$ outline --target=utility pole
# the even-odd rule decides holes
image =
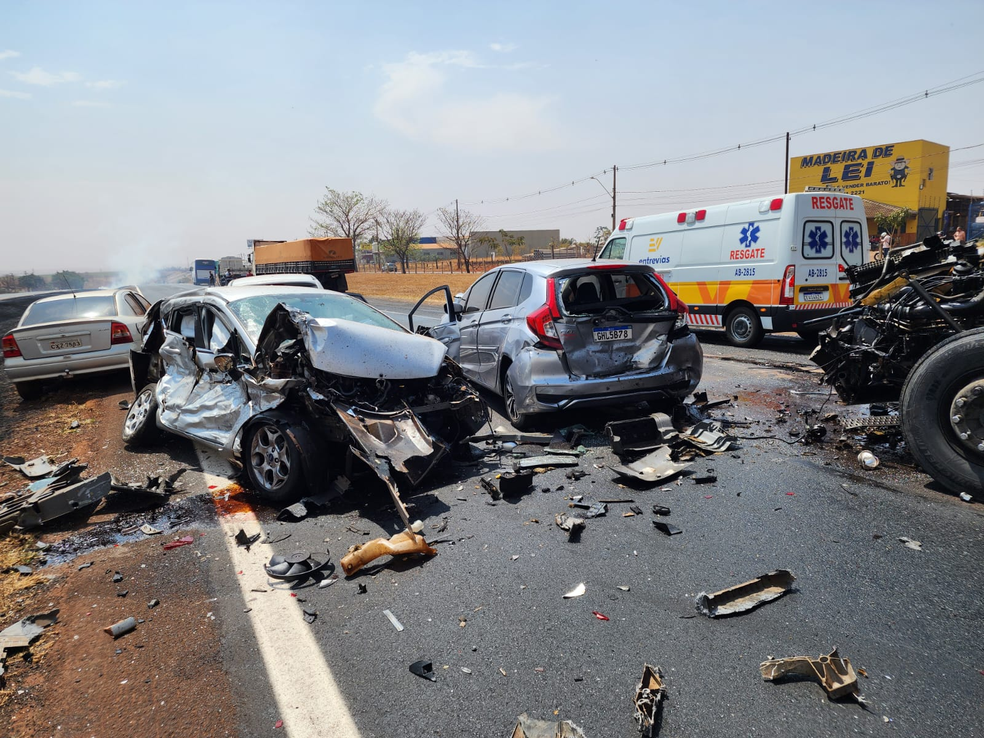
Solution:
[[[615,233],[617,224],[616,217],[616,205],[617,201],[616,198],[617,194],[616,187],[617,165],[613,165],[613,176],[612,199],[612,232]]]
[[[789,155],[790,143],[790,135],[788,131],[786,134],[786,141],[785,152],[784,167],[785,179],[784,194],[788,194],[789,180],[789,165],[790,159]]]

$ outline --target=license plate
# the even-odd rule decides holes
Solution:
[[[826,301],[827,297],[826,291],[813,291],[811,292],[801,292],[800,297],[801,301],[808,302],[822,302]]]
[[[594,329],[594,340],[603,342],[605,341],[628,340],[632,338],[632,329],[629,325],[604,329]]]
[[[54,341],[50,343],[50,350],[54,351],[67,349],[78,348],[82,346],[82,343],[80,339],[72,339],[74,340],[60,341]]]

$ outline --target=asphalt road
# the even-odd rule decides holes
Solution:
[[[508,466],[493,455],[474,465],[447,463],[410,500],[429,540],[451,538],[433,559],[420,562],[381,561],[351,579],[294,593],[319,615],[309,629],[361,736],[506,736],[521,712],[542,719],[571,719],[591,737],[636,735],[631,698],[645,662],[662,667],[668,691],[660,735],[875,735],[891,729],[903,735],[976,736],[984,724],[984,599],[982,508],[938,491],[924,475],[891,461],[873,472],[861,471],[850,450],[785,443],[798,422],[796,410],[820,407],[819,389],[799,339],[772,336],[761,350],[737,351],[706,331],[704,388],[712,398],[739,398],[711,414],[749,424],[735,430],[745,437],[740,450],[698,460],[693,471],[717,476],[717,483],[697,485],[691,478],[645,490],[620,485],[610,467],[617,462],[600,432],[612,412],[559,417],[549,428],[580,421],[593,431],[579,467],[589,475],[572,482],[561,468],[536,475],[534,491],[516,500],[492,502],[477,481]],[[259,626],[249,619],[257,598],[290,596],[275,586],[256,594],[239,586],[236,570],[263,565],[266,555],[258,548],[234,564],[225,545],[206,535],[207,559],[227,670],[236,688],[240,735],[265,735],[283,714],[283,699],[259,656],[256,626],[284,652],[310,648],[269,622]],[[260,522],[281,553],[329,551],[336,564],[349,546],[399,531],[399,522],[377,481],[362,475],[353,479],[353,491],[334,513],[296,523],[279,523],[267,507],[256,511]],[[868,675],[858,678],[866,705],[830,701],[813,681],[763,682],[757,664],[770,657],[819,656],[835,647]],[[697,593],[724,588],[778,568],[790,569],[796,577],[796,592],[745,615],[715,621],[695,613]],[[611,503],[606,516],[590,520],[580,542],[572,543],[552,522],[576,493],[593,500],[632,499],[632,503]],[[651,505],[666,505],[682,534],[668,538],[652,527]],[[407,666],[420,658],[434,662],[435,683],[413,676]],[[207,493],[208,480],[191,473],[184,478],[187,490]],[[561,596],[583,581],[587,594],[567,601]],[[790,408],[790,422],[775,423],[780,405]],[[382,610],[389,609],[406,629],[398,633]],[[921,541],[923,551],[906,548],[898,537]],[[630,504],[643,508],[643,516],[623,517]],[[825,411],[849,413],[832,398]],[[304,734],[286,720],[287,735]],[[174,444],[160,460],[174,462]]]

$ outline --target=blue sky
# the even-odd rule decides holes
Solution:
[[[432,212],[456,199],[486,217],[488,228],[560,228],[563,236],[588,239],[596,226],[610,223],[610,200],[591,179],[539,197],[490,203],[582,179],[608,168],[712,150],[812,124],[984,71],[976,30],[984,24],[984,2],[769,3],[527,2],[512,3],[330,2],[230,3],[3,2],[0,6],[0,271],[118,268],[240,253],[247,238],[296,238],[306,234],[310,213],[325,187],[374,193],[398,207]],[[620,218],[781,192],[785,149],[781,142],[711,159],[620,173]],[[924,138],[957,148],[984,142],[984,83],[910,106],[793,139],[792,155]],[[984,163],[952,169],[950,191],[984,193]],[[983,158],[980,149],[953,153],[951,165]]]

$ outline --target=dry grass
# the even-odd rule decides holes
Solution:
[[[0,539],[0,611],[5,618],[11,614],[20,611],[21,607],[18,600],[23,598],[26,591],[47,582],[46,578],[37,574],[23,575],[13,571],[13,567],[20,565],[32,565],[38,555],[34,537],[22,534],[10,533]]]
[[[446,284],[450,286],[452,294],[463,292],[481,276],[481,274],[444,274],[440,273],[420,274],[378,273],[360,272],[346,275],[349,290],[363,295],[368,298],[386,298],[407,301],[415,301],[430,289]]]

